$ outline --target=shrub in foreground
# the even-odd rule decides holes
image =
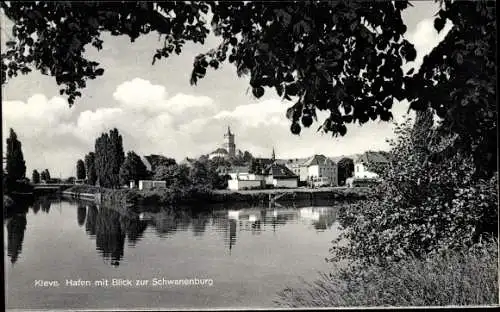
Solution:
[[[392,263],[386,266],[371,265],[363,267],[359,266],[346,269],[339,269],[330,274],[322,274],[319,279],[311,283],[306,283],[304,287],[299,289],[292,289],[288,288],[279,293],[278,305],[286,307],[325,307],[348,306],[435,306],[458,305],[492,305],[498,303],[498,243],[494,241],[484,246],[478,246],[466,251],[452,251],[444,253],[436,254],[426,259],[410,259]]]

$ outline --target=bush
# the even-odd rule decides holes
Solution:
[[[380,172],[383,182],[376,188],[375,195],[368,200],[355,204],[340,212],[339,221],[344,230],[331,250],[332,260],[353,259],[368,263],[380,263],[412,257],[422,257],[440,250],[467,248],[490,236],[497,236],[497,174],[488,181],[473,179],[474,165],[471,156],[457,153],[440,162],[433,163],[428,161],[429,152],[419,149],[418,141],[413,138],[411,122],[407,123],[397,128],[397,140],[392,143],[390,166]],[[349,243],[342,245],[337,244],[344,240]]]
[[[350,267],[346,269],[336,267],[336,271],[330,274],[322,274],[319,279],[312,283],[306,283],[306,287],[299,289],[292,289],[288,288],[279,293],[276,303],[281,306],[292,307],[326,307],[349,306],[433,306],[456,305],[492,305],[498,303],[498,241],[491,241],[483,246],[477,246],[467,251],[455,251],[436,254],[426,259],[410,259],[392,263],[387,266]]]

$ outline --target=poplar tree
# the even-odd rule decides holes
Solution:
[[[6,162],[6,169],[8,178],[14,181],[25,177],[26,167],[22,150],[22,146],[21,142],[17,139],[17,135],[11,127],[10,134],[6,141],[7,145]]]

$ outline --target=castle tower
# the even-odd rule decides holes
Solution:
[[[225,139],[224,148],[228,151],[229,157],[235,157],[235,153],[236,149],[235,145],[234,134],[231,133],[229,125],[228,128],[227,132],[224,136]]]

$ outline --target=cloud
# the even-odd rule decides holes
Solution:
[[[414,62],[412,62],[404,66],[405,70],[406,70],[414,66],[416,71],[421,66],[424,56],[430,53],[434,47],[436,47],[445,37],[449,31],[452,27],[452,24],[448,19],[443,29],[439,33],[435,30],[434,25],[434,18],[428,18],[422,20],[416,25],[415,30],[407,35],[407,40],[414,44],[414,46],[417,52],[417,56]]]
[[[112,101],[93,110],[79,111],[69,108],[65,99],[57,96],[49,99],[44,94],[35,94],[24,101],[3,101],[2,106],[3,119],[2,126],[3,133],[8,133],[8,128],[13,127],[22,143],[29,174],[33,168],[47,168],[64,176],[75,175],[75,161],[93,149],[96,136],[116,126],[123,134],[125,150],[134,150],[140,154],[158,153],[177,158],[195,157],[213,150],[223,143],[223,135],[228,124],[236,135],[236,144],[238,149],[251,151],[254,155],[269,156],[274,146],[279,157],[305,157],[315,153],[330,155],[346,155],[372,149],[388,149],[385,139],[393,136],[393,124],[385,122],[373,122],[363,125],[349,125],[346,137],[334,138],[329,135],[315,132],[319,123],[315,123],[308,129],[302,129],[300,136],[292,135],[285,114],[286,110],[291,104],[278,99],[254,100],[241,100],[237,103],[217,103],[214,98],[177,92],[169,95],[168,87],[142,78],[135,78],[118,84],[112,93]],[[441,33],[437,33],[433,26],[433,18],[419,21],[414,31],[407,35],[408,40],[414,44],[417,51],[417,60],[405,66],[420,66],[422,60],[445,36],[452,26],[449,21]],[[408,107],[408,102],[394,103],[393,110],[395,121],[400,122]],[[320,123],[328,115],[323,112],[317,112]]]
[[[34,169],[47,168],[63,172],[64,176],[74,175],[76,161],[93,149],[95,140],[100,134],[115,127],[119,129],[124,139],[124,148],[142,153],[161,153],[181,159],[187,156],[195,156],[203,151],[197,138],[193,139],[191,130],[201,129],[204,120],[216,114],[218,107],[210,97],[178,93],[172,96],[168,94],[165,87],[140,78],[136,78],[119,84],[112,95],[116,101],[98,109],[77,112],[69,107],[65,99],[60,97],[47,98],[41,94],[35,94],[25,101],[4,101],[2,107],[3,118],[2,127],[3,133],[8,133],[8,129],[13,127],[22,143],[29,174]],[[205,147],[218,145],[220,140],[215,136],[211,139],[201,135]]]

